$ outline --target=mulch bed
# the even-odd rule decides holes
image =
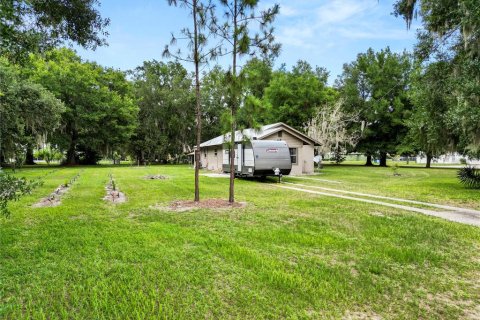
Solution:
[[[205,199],[198,202],[191,200],[187,200],[175,201],[171,203],[167,206],[155,206],[155,208],[165,210],[180,212],[194,210],[202,209],[223,210],[237,209],[246,207],[247,203],[245,202],[237,202],[231,203],[226,200],[220,199]]]

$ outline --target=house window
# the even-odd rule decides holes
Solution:
[[[217,149],[215,147],[214,151],[214,155],[217,156]]]
[[[281,131],[278,132],[278,137],[281,138],[282,138],[282,136],[283,132]]]
[[[292,164],[297,164],[298,149],[296,148],[289,148],[291,160]]]

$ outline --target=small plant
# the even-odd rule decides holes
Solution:
[[[0,215],[3,215],[7,217],[10,215],[10,211],[8,210],[7,205],[10,201],[16,201],[23,195],[31,193],[33,189],[39,186],[43,183],[41,180],[28,181],[24,178],[18,178],[8,174],[0,172]]]
[[[465,165],[467,164],[467,160],[464,158],[460,158],[459,160],[460,164]]]
[[[466,187],[476,189],[480,189],[480,170],[475,168],[476,167],[469,166],[462,168],[458,171],[457,175],[461,183],[465,185]]]
[[[116,184],[114,180],[111,181],[112,190],[115,191],[116,191]]]
[[[398,163],[395,163],[392,167],[393,175],[396,176],[400,176],[401,174],[399,172],[399,167]]]

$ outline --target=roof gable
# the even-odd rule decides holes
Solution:
[[[277,132],[284,130],[292,135],[308,144],[312,144],[316,146],[321,145],[317,141],[311,138],[297,130],[281,122],[277,123],[266,125],[257,130],[251,128],[240,131],[235,131],[235,142],[240,142],[246,139],[256,139],[261,140]],[[200,146],[202,147],[215,146],[222,145],[230,140],[230,132],[202,143]]]

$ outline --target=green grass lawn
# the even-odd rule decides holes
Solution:
[[[458,169],[432,168],[428,169],[412,167],[398,168],[398,172],[401,176],[395,176],[392,167],[386,168],[375,166],[375,167],[332,165],[328,165],[319,171],[320,174],[309,177],[319,179],[319,181],[290,178],[286,178],[285,181],[311,185],[320,185],[325,187],[386,196],[443,204],[475,209],[480,209],[480,190],[469,189],[460,184],[456,176]]]
[[[242,180],[236,182],[237,200],[249,202],[247,208],[228,211],[199,210],[179,213],[152,209],[153,205],[181,199],[191,199],[193,194],[193,170],[188,166],[114,167],[24,168],[16,174],[31,177],[44,176],[44,185],[10,206],[13,215],[8,219],[0,218],[0,318],[13,319],[123,319],[127,318],[144,319],[174,318],[178,319],[219,318],[252,319],[271,318],[371,318],[375,316],[390,319],[476,319],[480,316],[480,229],[390,208],[276,188],[273,184]],[[341,187],[381,194],[480,207],[478,193],[464,189],[455,181],[455,170],[400,169],[401,177],[390,177],[391,169],[332,166],[325,168],[317,178],[342,181]],[[80,177],[57,208],[34,208],[30,206],[81,171]],[[212,198],[228,198],[228,179],[201,177],[201,196]],[[102,201],[110,172],[129,200],[123,204],[115,205]],[[144,180],[146,174],[168,175],[168,180]]]

